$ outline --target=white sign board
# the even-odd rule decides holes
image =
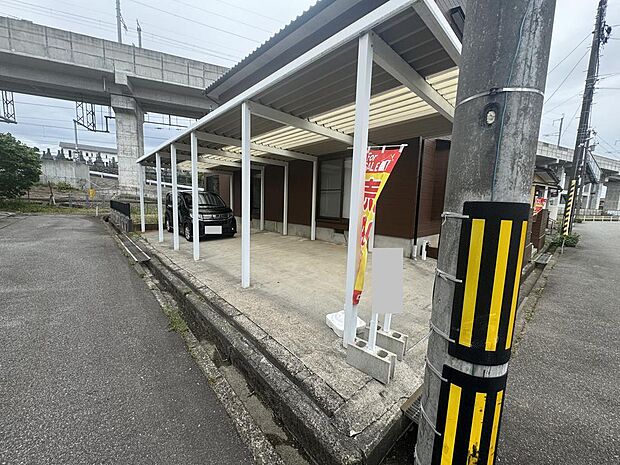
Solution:
[[[222,234],[222,227],[221,225],[215,226],[207,226],[209,225],[205,226],[205,234]]]
[[[403,312],[403,248],[374,248],[372,254],[372,312],[382,314],[390,313],[394,314]]]

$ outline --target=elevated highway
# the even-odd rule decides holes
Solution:
[[[111,106],[115,112],[117,144],[119,152],[119,184],[130,193],[135,193],[138,181],[136,159],[144,154],[142,125],[144,112],[155,112],[199,119],[218,105],[204,95],[203,90],[223,74],[227,68],[151,50],[139,48],[68,31],[35,24],[29,21],[0,17],[0,89],[21,93]]]

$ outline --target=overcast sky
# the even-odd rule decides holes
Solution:
[[[143,47],[230,67],[313,4],[315,0],[211,0],[207,2],[196,0],[121,0],[122,13],[128,30],[123,32],[123,43],[137,43],[136,20],[141,23]],[[575,139],[596,7],[598,0],[557,0],[557,6],[544,111],[540,139],[556,142],[560,117],[565,116],[562,139],[562,145],[573,146]],[[1,0],[0,14],[116,41],[116,23],[115,0],[26,0]],[[615,28],[601,58],[599,89],[596,94],[592,123],[599,136],[597,154],[620,158],[620,125],[616,106],[620,93],[620,1],[611,0],[606,21]],[[40,148],[49,147],[55,152],[59,141],[73,141],[74,103],[19,94],[15,94],[18,125],[0,123],[0,132],[9,131],[25,142]],[[172,136],[177,129],[155,124],[145,124],[145,147],[152,148]],[[93,133],[81,129],[78,136],[81,143],[115,146],[113,121],[110,134]],[[177,124],[186,125],[188,120],[178,119]],[[148,115],[155,121],[157,115]]]

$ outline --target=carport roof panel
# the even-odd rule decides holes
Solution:
[[[243,97],[302,118],[314,119],[354,104],[357,60],[357,43],[358,33],[341,42],[338,46],[321,53],[307,65],[293,70],[267,87],[261,88],[263,81],[201,119],[181,135],[167,142],[148,156],[162,150],[171,143],[187,138],[190,132],[196,130],[241,139],[240,103]],[[386,2],[380,9],[393,5],[400,6],[395,14],[376,22],[364,30],[373,30],[415,70],[432,81],[432,75],[449,75],[452,80],[451,84],[453,88],[445,98],[452,103],[455,95],[457,75],[454,71],[456,65],[412,7],[413,2],[401,1]],[[378,66],[373,65],[372,96],[402,88],[402,84]],[[252,121],[253,141],[277,129],[287,127],[278,123],[255,117]],[[403,115],[402,119],[395,118],[390,124],[398,124],[411,119],[425,117],[436,112],[425,103],[425,108],[418,114]],[[299,143],[288,148],[302,147],[315,141],[300,139]],[[353,130],[343,130],[349,133]]]

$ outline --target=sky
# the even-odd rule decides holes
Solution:
[[[236,63],[313,4],[316,0],[212,0],[205,2],[198,0],[121,0],[121,10],[127,29],[123,31],[123,43],[137,44],[136,20],[141,24],[143,47],[229,67]],[[570,147],[574,145],[596,9],[599,0],[557,0],[557,4],[540,138],[550,142],[557,142],[560,119],[564,115],[561,144]],[[115,0],[3,0],[0,6],[0,15],[30,20],[37,23],[112,40],[117,38]],[[610,40],[603,50],[591,126],[597,133],[596,153],[620,159],[620,127],[616,104],[620,94],[620,0],[609,0],[607,23],[615,27]],[[73,142],[74,102],[15,94],[15,105],[18,124],[0,123],[0,133],[9,131],[26,143],[43,149],[50,147],[55,154],[59,141]],[[154,148],[183,128],[158,124],[164,117],[150,114],[146,117],[153,122],[145,124],[145,149]],[[111,120],[110,133],[92,133],[80,127],[78,136],[80,143],[115,146],[115,120]],[[109,109],[97,107],[99,127]],[[172,123],[181,126],[190,124],[186,118],[173,118]]]

